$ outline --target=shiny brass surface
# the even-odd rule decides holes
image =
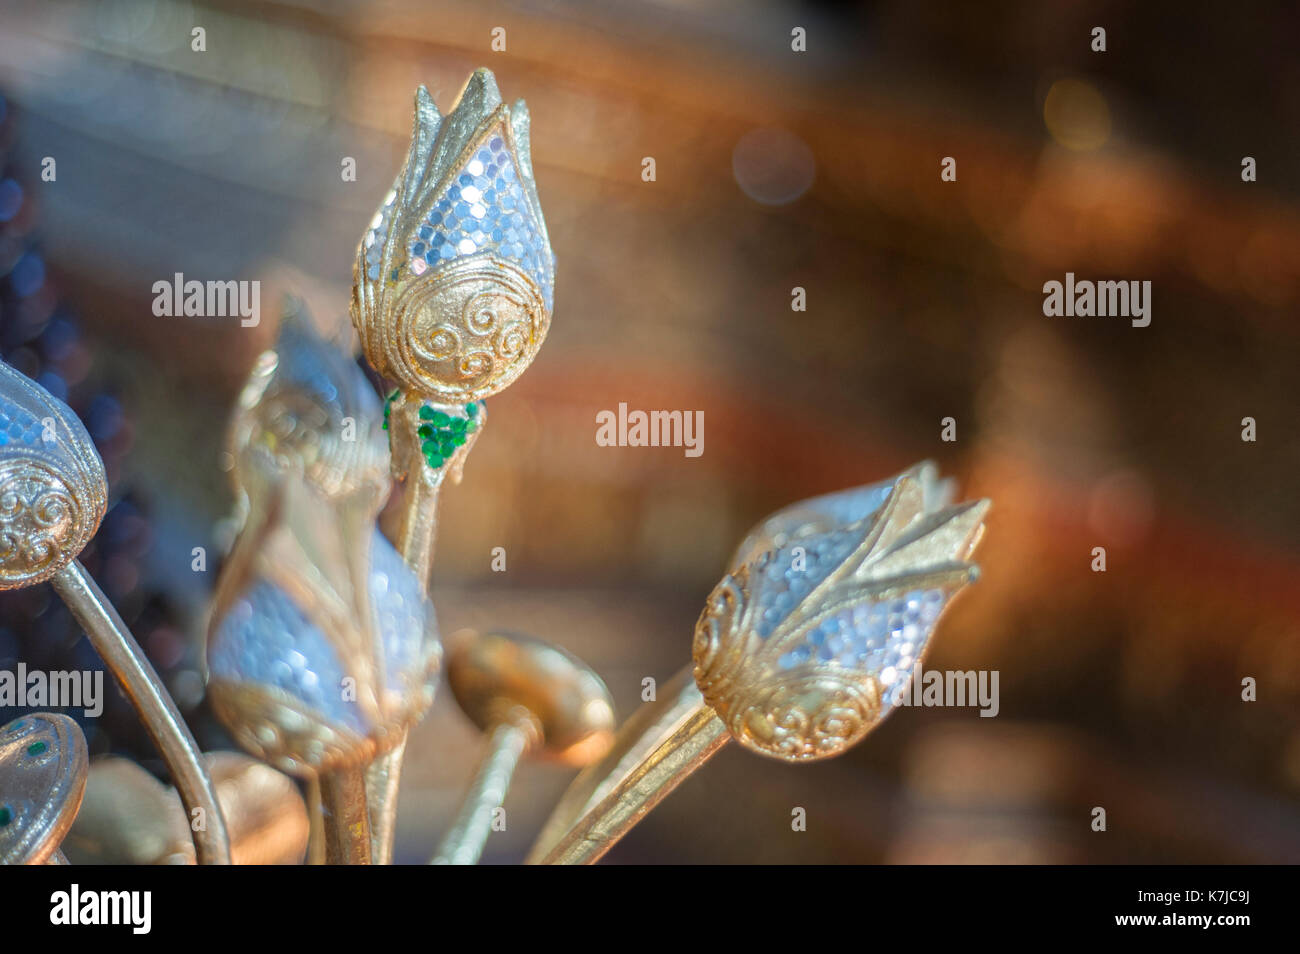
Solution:
[[[589,667],[560,647],[521,633],[458,631],[447,638],[447,677],[450,688],[463,712],[485,732],[510,719],[516,709],[527,713],[534,728],[532,746],[541,757],[572,765],[585,765],[607,752],[614,730],[613,706],[604,683]]]
[[[614,717],[612,701],[602,680],[587,666],[563,649],[527,635],[501,632],[481,632],[465,629],[447,638],[447,674],[450,687],[463,712],[489,736],[486,752],[455,821],[442,842],[432,863],[473,864],[478,860],[491,828],[491,813],[501,807],[519,757],[530,752],[569,765],[584,766],[605,756],[613,739]]]
[[[67,853],[77,864],[193,864],[195,859],[186,812],[177,793],[130,760],[109,755],[92,763],[82,807],[63,845]],[[309,823],[304,802],[291,778],[252,758],[235,752],[211,752],[203,757],[228,822],[233,864],[299,864],[303,859],[307,844]]]
[[[697,712],[702,700],[693,678],[692,667],[688,665],[661,686],[655,701],[643,704],[619,727],[605,755],[582,770],[567,789],[547,820],[529,852],[526,863],[536,863],[550,851],[575,821],[598,804],[644,760],[673,735]]]
[[[483,757],[463,798],[459,809],[430,863],[442,865],[472,865],[478,862],[493,827],[495,812],[504,811],[503,804],[519,759],[529,750],[536,736],[535,723],[525,711],[518,710],[513,721],[500,722],[491,728]]]
[[[543,864],[590,864],[596,862],[622,837],[681,783],[730,740],[727,727],[706,705],[697,707],[672,735],[639,762],[605,797],[586,813],[538,861]]]
[[[70,717],[52,713],[33,713],[14,720],[0,728],[0,864],[20,864],[33,865],[66,863],[59,850],[82,802],[88,770],[86,741],[80,727]]]

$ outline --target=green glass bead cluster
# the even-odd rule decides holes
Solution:
[[[426,404],[420,407],[418,416],[421,423],[417,429],[422,454],[429,467],[435,470],[443,466],[455,451],[466,443],[469,434],[473,433],[478,425],[479,402],[465,404],[466,417],[454,416]],[[391,405],[401,392],[395,390],[385,401],[383,428],[388,431]]]

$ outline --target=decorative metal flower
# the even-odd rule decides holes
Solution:
[[[922,490],[922,507],[928,514],[952,503],[957,488],[952,478],[940,478],[937,466],[933,462],[923,461],[886,480],[798,501],[767,516],[754,527],[737,549],[731,563],[732,569],[741,566],[766,551],[796,544],[806,538],[831,531],[874,515],[880,509],[902,477],[909,476],[916,480]]]
[[[300,472],[310,486],[333,502],[360,493],[380,507],[390,489],[388,447],[380,424],[381,404],[373,388],[346,353],[320,337],[301,302],[290,297],[286,302],[275,346],[260,356],[241,394],[229,434],[229,449],[235,464],[233,475],[237,491],[246,492],[245,482],[255,479],[256,457],[271,469]]]
[[[365,762],[391,745],[397,734],[419,718],[433,700],[433,684],[441,654],[434,615],[407,566],[377,530],[372,538],[367,593],[373,616],[356,630],[329,615],[327,607],[263,574],[214,621],[209,638],[210,692],[214,708],[245,749],[286,771],[307,774]]]
[[[529,365],[547,334],[552,308],[555,264],[536,191],[530,155],[528,111],[523,101],[504,106],[492,72],[481,68],[473,73],[451,111],[443,117],[424,86],[416,91],[413,137],[405,164],[362,240],[355,267],[353,318],[369,363],[402,390],[461,406],[504,389]]]
[[[209,632],[208,659],[212,705],[246,749],[286,770],[309,773],[364,762],[393,743],[429,706],[441,654],[435,617],[415,577],[374,523],[390,487],[379,400],[357,366],[313,331],[308,318],[290,313],[274,348],[255,367],[231,429],[236,485],[246,496],[244,525],[219,580]]]
[[[925,487],[917,472],[907,472],[889,487],[876,511],[865,518],[816,533],[788,533],[793,542],[757,554],[726,577],[713,591],[696,627],[694,644],[695,678],[702,695],[737,740],[757,752],[792,762],[838,755],[880,722],[905,688],[944,607],[978,572],[968,560],[982,533],[987,501],[928,508]],[[869,493],[856,498],[837,496],[831,507],[871,501]]]
[[[839,755],[881,722],[906,688],[945,606],[978,572],[968,560],[982,535],[987,499],[950,507],[951,484],[939,480],[933,465],[921,464],[886,482],[800,502],[762,520],[739,549],[731,570],[712,592],[694,630],[692,680],[674,678],[671,690],[627,721],[605,759],[575,779],[529,854],[529,861],[544,863],[593,863],[689,775],[732,739],[763,755],[795,763]]]
[[[102,461],[82,423],[70,408],[9,365],[0,362],[0,589],[23,587],[49,579],[74,560],[96,532],[106,510],[107,488]]]
[[[0,727],[0,864],[29,864],[66,863],[58,848],[74,820],[82,801],[88,772],[87,744],[81,729],[72,718],[57,713],[31,713]]]

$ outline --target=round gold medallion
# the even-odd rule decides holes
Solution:
[[[509,261],[488,253],[456,260],[425,280],[410,283],[397,300],[385,339],[383,361],[368,355],[377,368],[407,389],[454,404],[484,399],[511,384],[527,367],[545,340],[550,318],[539,288],[528,274]]]

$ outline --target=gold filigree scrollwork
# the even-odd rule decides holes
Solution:
[[[79,524],[79,508],[66,483],[50,467],[33,460],[9,462],[0,469],[0,577],[7,586],[21,586],[42,579],[74,558],[90,537]]]
[[[0,410],[7,421],[39,422],[26,440],[11,435],[0,459],[0,590],[21,587],[48,580],[74,560],[96,532],[106,510],[107,490],[103,465],[83,425],[67,407],[10,366],[0,363]]]
[[[758,685],[751,690],[742,690],[729,700],[724,717],[733,736],[747,747],[789,761],[799,761],[829,757],[838,754],[849,747],[878,721],[881,707],[879,685],[873,677],[824,672],[796,679],[785,679]]]
[[[394,306],[391,326],[385,329],[382,352],[368,355],[380,373],[400,383],[403,388],[449,403],[464,403],[489,396],[513,382],[530,363],[546,336],[550,318],[538,288],[528,275],[512,263],[489,253],[460,259],[404,289]]]

